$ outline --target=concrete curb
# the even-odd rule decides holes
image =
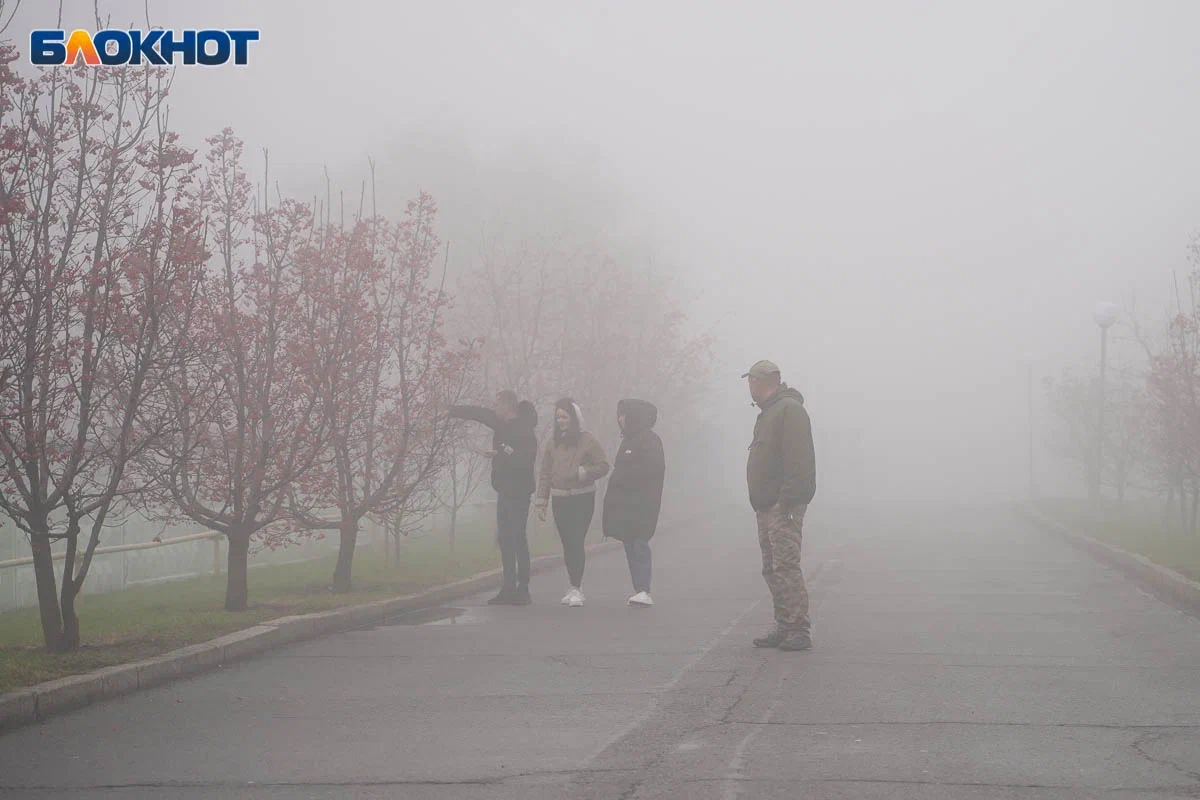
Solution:
[[[1046,516],[1028,504],[1018,504],[1018,510],[1036,524],[1044,529],[1062,536],[1072,544],[1086,551],[1097,561],[1115,567],[1136,581],[1146,586],[1167,602],[1193,615],[1200,615],[1200,584],[1175,571],[1153,562],[1145,557],[1079,532],[1067,525]]]
[[[188,646],[148,659],[63,678],[0,694],[0,733],[5,732],[98,702],[202,673],[281,646],[331,633],[350,631],[374,624],[404,612],[438,605],[486,591],[501,584],[502,570],[498,568],[479,573],[471,577],[416,593],[317,613],[279,618],[205,642]],[[531,574],[546,572],[562,563],[561,554],[551,554],[531,559]],[[617,540],[603,540],[586,548],[588,553],[606,552],[623,546]],[[660,525],[659,530],[686,524],[688,520]]]

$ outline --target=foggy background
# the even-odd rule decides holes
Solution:
[[[719,363],[710,397],[714,436],[711,466],[740,494],[754,411],[740,376],[758,358],[771,358],[807,399],[818,447],[818,500],[1003,501],[1026,490],[1026,353],[1034,355],[1036,376],[1096,368],[1099,332],[1090,316],[1096,301],[1136,298],[1149,317],[1159,320],[1169,301],[1173,270],[1186,276],[1188,238],[1200,225],[1197,166],[1200,6],[1190,2],[830,3],[765,4],[649,3],[191,3],[150,1],[148,14],[155,27],[260,27],[247,68],[179,68],[172,94],[172,125],[192,148],[227,124],[245,139],[251,156],[269,146],[273,176],[287,191],[324,192],[323,164],[354,206],[372,154],[387,213],[422,187],[437,198],[454,270],[466,267],[481,232],[518,218],[555,228],[596,226],[650,243],[658,261],[674,267],[697,330],[716,324]],[[26,51],[31,27],[57,27],[55,4],[26,2],[8,32]],[[105,2],[114,26],[145,26],[143,2]],[[63,26],[92,28],[92,2],[66,2]],[[1039,451],[1039,482],[1070,488]]]

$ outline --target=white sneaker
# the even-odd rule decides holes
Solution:
[[[578,590],[573,587],[571,587],[565,596],[561,599],[560,603],[563,605],[569,605],[571,602],[575,594]]]
[[[573,588],[568,604],[571,607],[583,607],[585,598],[582,591],[577,588]]]
[[[628,605],[635,606],[649,607],[653,605],[653,601],[651,595],[647,592],[642,591],[628,599]]]

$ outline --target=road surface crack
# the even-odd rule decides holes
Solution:
[[[720,724],[728,724],[732,722],[731,718],[747,695],[749,691],[763,671],[767,663],[766,656],[759,656],[752,668],[752,676],[747,678],[738,691],[733,702],[720,719]],[[724,687],[730,687],[742,674],[742,669],[735,669]]]
[[[1156,765],[1171,768],[1191,779],[1196,785],[1192,787],[1193,791],[1200,790],[1200,772],[1189,769],[1168,759],[1156,757],[1147,752],[1147,748],[1172,738],[1175,734],[1170,731],[1151,731],[1141,735],[1130,746],[1144,759]]]

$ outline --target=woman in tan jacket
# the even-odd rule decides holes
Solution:
[[[585,603],[581,588],[585,564],[584,542],[595,510],[595,481],[605,476],[610,469],[603,447],[593,435],[583,430],[582,412],[571,398],[565,398],[556,403],[554,432],[545,448],[541,464],[537,496],[539,518],[544,521],[547,516],[547,506],[552,505],[554,520],[563,545],[564,560],[570,581],[570,589],[560,602],[571,607],[580,607]]]

